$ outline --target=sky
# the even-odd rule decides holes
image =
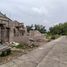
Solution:
[[[10,18],[13,20],[19,20],[17,21],[22,22],[26,25],[36,24],[40,24],[46,26],[46,30],[47,29],[52,26],[56,24],[66,22],[67,20],[67,0],[0,0],[0,11],[4,14],[5,14]]]

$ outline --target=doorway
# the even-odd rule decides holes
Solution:
[[[6,42],[9,42],[10,32],[10,28],[6,28]]]
[[[0,42],[1,44],[4,43],[4,28],[3,24],[0,24]]]

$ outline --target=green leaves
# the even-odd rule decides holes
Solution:
[[[49,30],[49,31],[52,35],[56,34],[63,35],[67,35],[67,22],[66,22],[63,24],[55,25],[54,27],[50,27]]]
[[[41,25],[36,25],[35,23],[35,30],[37,30],[41,33],[45,33],[46,31],[45,26]]]
[[[26,26],[27,28],[27,32],[30,32],[28,31],[33,30],[33,26],[34,28],[34,30],[37,30],[41,33],[45,33],[46,31],[45,26],[41,25],[40,25],[34,24],[36,25]]]

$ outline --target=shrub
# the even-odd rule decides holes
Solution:
[[[22,44],[20,44],[14,47],[18,48],[23,49],[30,47],[27,45],[29,44],[24,43]]]
[[[52,38],[50,39],[56,39],[54,35],[50,37]]]
[[[4,51],[2,51],[0,52],[0,56],[3,57],[8,55],[12,52],[10,51],[12,50],[8,49]]]

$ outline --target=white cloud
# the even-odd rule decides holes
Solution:
[[[37,23],[38,24],[42,24],[46,25],[47,29],[50,25],[51,26],[57,23],[67,21],[67,0],[0,0],[0,10],[5,14],[6,14],[11,18],[15,18],[19,20],[19,19],[23,21],[24,21],[25,24],[33,24]]]
[[[33,7],[32,10],[33,11],[40,14],[44,14],[47,15],[48,14],[48,10],[47,9],[43,7],[37,8],[38,7]]]

